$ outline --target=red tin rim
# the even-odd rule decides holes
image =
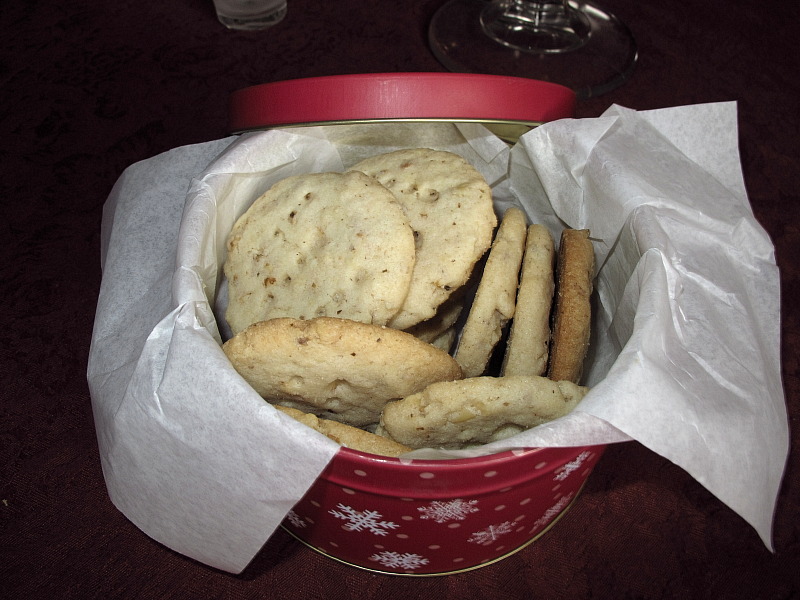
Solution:
[[[411,495],[418,498],[437,498],[441,496],[444,484],[449,494],[493,494],[499,489],[513,487],[523,484],[561,467],[574,459],[585,450],[590,450],[599,457],[607,447],[603,444],[586,446],[522,448],[474,457],[438,460],[432,459],[415,459],[411,461],[398,458],[375,455],[342,446],[333,461],[320,477],[332,484],[386,496],[405,497]],[[548,464],[534,478],[529,467],[537,461],[544,461]],[[431,473],[431,478],[419,485],[414,476],[425,472]],[[366,475],[380,473],[380,481],[375,482]],[[360,476],[353,478],[354,472]],[[491,478],[485,473],[492,473]]]
[[[506,450],[480,456],[448,459],[407,459],[377,455],[342,446],[336,454],[355,464],[372,465],[380,464],[389,468],[407,469],[412,468],[480,468],[492,463],[513,460],[521,456],[527,456],[533,453],[541,453],[553,449],[570,451],[572,447],[564,448],[551,447],[521,448],[517,450]]]
[[[560,85],[526,78],[494,75],[453,73],[378,73],[374,74],[339,75],[289,80],[257,85],[232,92],[229,101],[229,130],[234,133],[280,126],[385,120],[430,120],[516,123],[536,124],[573,116],[576,99],[573,90]]]
[[[555,454],[566,456],[577,451],[592,448],[598,450],[606,448],[606,444],[589,445],[536,447],[527,447],[510,450],[505,450],[473,457],[434,459],[407,459],[373,454],[343,446],[342,445],[335,456],[356,466],[372,467],[379,466],[384,469],[399,470],[415,469],[460,471],[479,470],[497,463],[503,464],[529,458],[534,454]]]

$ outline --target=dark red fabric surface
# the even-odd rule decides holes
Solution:
[[[99,281],[99,232],[102,205],[117,177],[127,165],[173,147],[225,137],[226,101],[230,91],[253,84],[297,77],[366,72],[443,70],[426,47],[425,27],[442,0],[339,0],[332,2],[289,0],[289,17],[272,31],[254,34],[230,33],[216,22],[210,0],[114,2],[87,0],[60,2],[30,0],[0,5],[0,139],[2,328],[0,334],[0,594],[3,598],[317,598],[446,599],[479,598],[800,598],[800,469],[797,426],[800,415],[800,309],[796,300],[800,290],[800,144],[800,56],[793,36],[800,18],[799,3],[750,0],[610,0],[605,4],[630,25],[640,43],[641,59],[633,79],[617,91],[578,105],[577,116],[597,116],[613,102],[639,110],[714,101],[738,101],[743,170],[754,212],[773,239],[782,276],[782,355],[792,446],[775,518],[775,553],[768,552],[750,526],[677,467],[634,442],[609,448],[574,507],[550,533],[523,551],[495,565],[457,576],[415,579],[370,574],[322,558],[279,530],[243,574],[236,576],[213,570],[164,548],[140,532],[108,500],[100,467],[85,371]]]

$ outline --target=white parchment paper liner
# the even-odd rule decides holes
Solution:
[[[788,450],[788,429],[779,362],[779,277],[770,240],[751,214],[739,165],[735,104],[725,103],[639,112],[612,106],[601,118],[557,121],[530,131],[511,149],[478,125],[375,125],[270,131],[180,148],[128,167],[109,196],[103,219],[103,276],[89,361],[88,376],[104,474],[111,500],[138,528],[172,549],[225,571],[241,572],[339,449],[336,444],[266,405],[233,370],[219,347],[226,327],[213,308],[225,304],[221,273],[225,238],[236,217],[274,182],[293,173],[343,169],[367,155],[402,147],[427,146],[460,152],[479,168],[493,187],[499,212],[515,203],[557,235],[564,226],[591,229],[598,261],[596,318],[585,377],[592,390],[576,410],[563,419],[478,450],[484,454],[512,447],[589,445],[634,439],[682,467],[752,525],[770,549],[773,512]]]

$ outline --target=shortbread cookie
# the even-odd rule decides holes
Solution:
[[[454,326],[457,322],[464,308],[464,295],[461,289],[457,291],[440,306],[434,316],[407,329],[405,331],[424,341],[431,343],[445,332],[452,330]]]
[[[493,207],[491,191],[483,176],[463,158],[453,153],[426,149],[407,149],[375,156],[364,160],[351,168],[356,171],[361,171],[375,178],[391,191],[405,210],[416,239],[416,261],[408,295],[400,312],[388,321],[390,326],[400,329],[406,329],[433,316],[438,308],[452,293],[466,282],[475,264],[490,246],[493,232],[497,222]]]
[[[548,372],[548,377],[554,380],[566,380],[578,383],[582,373],[584,359],[588,349],[591,326],[591,307],[590,302],[593,289],[594,265],[595,261],[593,245],[589,237],[589,230],[565,229],[562,233],[558,252],[554,318]]]
[[[457,332],[454,326],[442,332],[432,339],[429,343],[434,346],[444,351],[449,353],[452,348],[457,336]]]
[[[234,225],[227,242],[228,254],[224,269],[229,284],[229,301],[226,318],[234,335],[255,322],[278,317],[312,318],[320,316],[333,316],[383,325],[399,311],[407,295],[415,261],[414,235],[404,212],[391,193],[373,179],[357,172],[347,173],[324,173],[293,176],[280,181],[258,199]]]
[[[492,353],[502,334],[505,326],[514,315],[520,267],[524,251],[527,225],[524,213],[519,209],[511,207],[505,213],[486,262],[473,302],[464,325],[455,355],[466,377],[475,377],[483,375]]]
[[[291,417],[323,434],[342,446],[359,451],[383,456],[396,457],[412,450],[408,447],[381,436],[332,420],[319,418],[315,415],[292,408],[280,406],[275,407]]]
[[[266,401],[291,407],[359,427],[377,423],[384,403],[418,392],[432,382],[453,380],[462,377],[461,369],[453,358],[443,351],[404,332],[385,327],[337,318],[321,317],[309,320],[282,318],[255,323],[226,342],[222,348],[237,371]]]
[[[377,432],[414,449],[427,447],[452,449],[498,441],[530,428],[563,416],[572,410],[589,389],[566,381],[557,382],[539,376],[511,376],[507,377],[479,377],[430,385],[421,392],[388,404],[384,408]]]
[[[554,241],[548,229],[542,225],[534,224],[528,228],[525,253],[522,266],[514,316],[511,326],[501,373],[507,375],[542,375],[546,373],[549,353],[550,333],[550,319],[554,290],[554,268],[555,258]]]

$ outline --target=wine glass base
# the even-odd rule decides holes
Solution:
[[[450,0],[436,12],[430,24],[428,33],[430,46],[437,60],[450,71],[518,76],[561,84],[574,90],[578,99],[586,99],[606,93],[620,86],[632,76],[638,56],[637,46],[631,33],[621,21],[589,0],[568,0],[569,8],[577,12],[586,31],[581,43],[573,43],[561,50],[557,46],[537,48],[503,43],[489,36],[483,26],[481,16],[491,3],[485,0]]]

